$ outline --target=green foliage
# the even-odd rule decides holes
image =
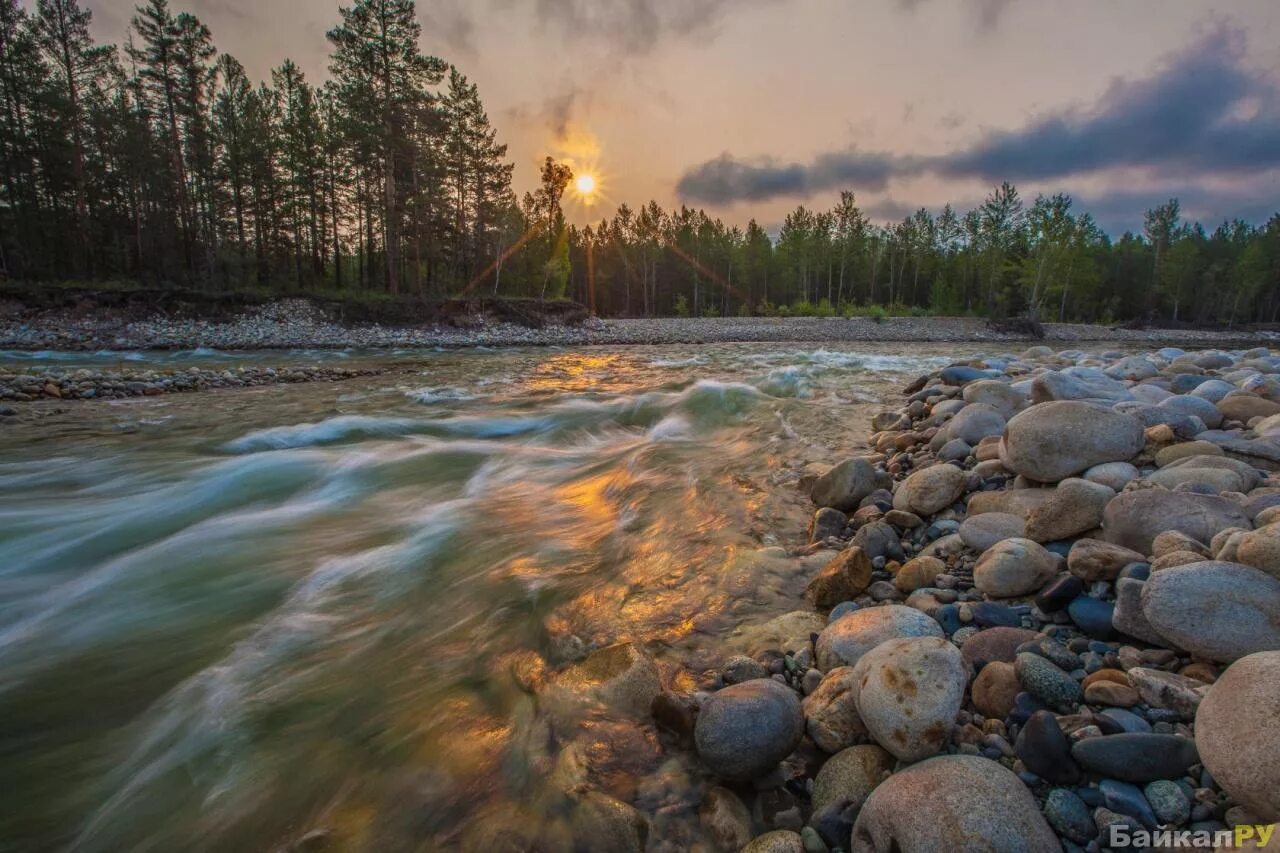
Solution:
[[[681,318],[687,318],[690,314],[688,300],[684,294],[678,294],[675,299],[673,307],[674,316]]]

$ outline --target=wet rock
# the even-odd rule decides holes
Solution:
[[[695,741],[699,756],[716,775],[732,780],[747,780],[766,774],[795,749],[803,736],[805,724],[800,702],[793,691],[772,679],[761,679],[727,687],[711,695],[703,704],[695,729]]]
[[[850,809],[854,818],[871,792],[892,772],[896,760],[888,752],[876,745],[861,745],[847,748],[831,757],[821,768],[814,780],[813,799],[813,809],[815,814],[837,804],[843,811]]]
[[[853,669],[857,686],[856,698],[859,715],[871,736],[878,744],[902,761],[916,761],[939,752],[948,740],[951,728],[962,702],[967,682],[967,674],[959,651],[945,639],[932,637],[890,639],[864,655]]]
[[[956,501],[966,491],[967,479],[963,471],[953,465],[939,464],[917,471],[900,483],[894,494],[894,508],[926,516],[939,512]]]
[[[722,678],[726,684],[736,684],[756,679],[767,678],[769,674],[768,669],[761,663],[750,657],[739,655],[730,658],[721,669]]]
[[[806,589],[806,594],[818,608],[830,608],[841,602],[855,598],[866,590],[872,579],[873,569],[871,558],[858,546],[850,546],[829,561],[809,583]]]
[[[804,699],[802,707],[806,722],[806,731],[819,748],[829,753],[836,753],[853,745],[866,736],[867,730],[857,712],[855,685],[852,667],[836,667],[825,674],[817,689]]]
[[[763,622],[738,626],[730,636],[727,645],[729,649],[744,652],[751,656],[758,656],[767,651],[780,649],[789,650],[809,646],[811,635],[821,632],[828,623],[822,616],[809,609],[788,612]]]
[[[823,629],[815,646],[818,669],[828,671],[838,666],[852,666],[865,654],[884,641],[904,637],[943,637],[943,631],[936,621],[918,610],[900,605],[886,605],[857,610],[840,618]]]
[[[1139,694],[1133,687],[1108,681],[1100,681],[1086,687],[1084,691],[1084,701],[1091,705],[1130,708],[1138,704],[1140,700]]]
[[[739,850],[751,841],[753,834],[753,825],[750,813],[738,796],[728,789],[721,787],[711,787],[705,793],[699,808],[699,820],[704,830],[722,850]]]
[[[1217,407],[1225,419],[1237,421],[1246,424],[1254,418],[1266,418],[1280,413],[1280,403],[1252,395],[1242,395],[1227,396],[1217,402]]]
[[[1141,595],[1142,612],[1153,630],[1177,646],[1207,660],[1229,662],[1256,652],[1280,649],[1280,580],[1250,567],[1224,562],[1203,562],[1166,569],[1156,573],[1144,584]]]
[[[1040,545],[1027,539],[1016,538],[1003,540],[985,551],[979,559],[974,570],[974,582],[978,589],[990,596],[999,598],[1016,597],[1030,594],[1040,589],[1055,575],[1057,563],[1053,556]]]
[[[1252,528],[1251,523],[1238,504],[1218,496],[1169,491],[1161,489],[1141,489],[1121,493],[1110,501],[1105,510],[1103,525],[1107,540],[1143,554],[1149,554],[1155,537],[1166,530],[1177,530],[1200,542],[1208,542],[1221,530],[1229,527]]]
[[[832,537],[840,537],[848,524],[848,517],[842,512],[836,509],[828,507],[817,509],[812,518],[809,529],[809,542],[821,542]]]
[[[1125,733],[1081,740],[1072,745],[1072,756],[1078,764],[1087,771],[1104,777],[1135,783],[1144,783],[1160,779],[1176,779],[1185,774],[1187,769],[1199,761],[1195,743],[1188,738],[1167,734]]]
[[[614,711],[635,716],[648,716],[653,700],[661,690],[661,683],[656,665],[651,657],[639,647],[629,642],[599,649],[580,662],[554,676],[544,689],[544,698],[549,704],[560,706],[578,702],[599,702]]]
[[[811,492],[812,502],[821,507],[830,507],[847,513],[857,509],[861,500],[877,488],[879,482],[875,468],[867,459],[860,457],[853,457],[838,464],[816,481]]]
[[[1276,724],[1280,709],[1280,651],[1266,651],[1245,656],[1230,666],[1213,685],[1199,707],[1195,729],[1196,743],[1207,769],[1230,796],[1264,821],[1280,821],[1280,729]]]
[[[1032,795],[1017,777],[995,761],[969,756],[953,755],[932,758],[896,773],[874,790],[862,809],[854,828],[851,853],[888,853],[892,851],[983,850],[995,853],[1014,853],[1018,851],[1061,851],[1061,845],[1041,814]]]

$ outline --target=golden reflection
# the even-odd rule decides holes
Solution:
[[[531,390],[548,392],[625,391],[635,388],[643,376],[632,361],[618,354],[559,353],[547,358],[538,364],[526,384]]]

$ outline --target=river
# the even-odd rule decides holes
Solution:
[[[725,638],[738,627],[803,606],[804,565],[776,548],[801,546],[812,507],[795,486],[804,468],[862,448],[875,406],[915,375],[969,353],[953,345],[720,345],[377,353],[0,354],[0,363],[38,372],[42,363],[78,366],[278,363],[335,359],[386,368],[371,379],[102,401],[33,403],[0,426],[0,748],[7,784],[0,816],[0,850],[276,850],[304,838],[340,850],[450,849],[480,816],[536,805],[565,763],[558,758],[569,743],[586,744],[591,784],[643,811],[657,837],[696,839],[699,774],[692,756],[670,748],[651,725],[602,716],[546,727],[547,712],[511,674],[561,666],[592,649],[629,639],[649,650],[674,688],[692,691],[725,657]]]

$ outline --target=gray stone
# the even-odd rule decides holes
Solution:
[[[1208,660],[1230,662],[1257,652],[1280,649],[1280,579],[1246,566],[1233,563],[1206,561],[1156,571],[1144,585],[1141,596],[1142,610],[1151,628],[1176,646]]]
[[[831,507],[844,512],[850,512],[858,508],[860,501],[878,487],[877,473],[874,467],[867,459],[860,457],[853,457],[838,464],[816,481],[811,492],[812,501],[820,507]]]
[[[820,812],[832,805],[845,804],[853,808],[855,815],[872,791],[892,772],[895,762],[893,756],[878,746],[869,744],[849,747],[831,757],[818,772],[814,780],[813,799],[813,813]]]
[[[974,570],[974,581],[977,588],[989,596],[999,598],[1017,597],[1032,594],[1055,576],[1058,565],[1052,554],[1030,539],[1015,538],[1000,541],[983,553],[979,559]]]
[[[944,632],[936,621],[918,610],[900,605],[892,604],[861,609],[848,614],[828,625],[822,630],[815,647],[818,668],[825,672],[840,666],[852,666],[865,654],[883,642],[902,637],[944,637]]]
[[[800,702],[793,690],[771,679],[759,679],[727,687],[711,695],[702,706],[695,729],[695,741],[699,755],[707,766],[717,775],[730,780],[749,780],[769,772],[798,745],[803,736],[805,724]]]
[[[857,712],[857,698],[852,667],[836,667],[825,674],[817,689],[804,699],[802,707],[806,722],[806,730],[817,746],[829,753],[836,753],[853,745],[866,736],[867,730]]]
[[[1022,412],[1009,421],[1002,444],[1002,460],[1007,468],[1033,481],[1054,483],[1103,463],[1129,460],[1142,451],[1145,441],[1143,426],[1136,418],[1091,404],[1072,401],[1042,403]]]
[[[1074,711],[1081,701],[1081,690],[1079,682],[1045,658],[1033,653],[1025,652],[1018,654],[1015,661],[1015,670],[1024,689],[1047,706],[1065,713]]]
[[[971,516],[965,519],[958,531],[960,538],[966,546],[980,552],[985,551],[1004,539],[1015,538],[1023,538],[1025,533],[1025,523],[1022,516],[999,512],[990,512]]]
[[[1221,530],[1229,527],[1252,528],[1251,523],[1239,505],[1223,497],[1154,489],[1139,489],[1121,493],[1111,500],[1106,507],[1103,524],[1107,540],[1143,554],[1150,554],[1154,537],[1167,530],[1178,530],[1201,542],[1208,542]]]
[[[948,464],[938,464],[916,471],[899,484],[894,494],[894,508],[911,512],[924,516],[931,515],[940,511],[955,502],[967,489],[967,477],[959,468]]]

